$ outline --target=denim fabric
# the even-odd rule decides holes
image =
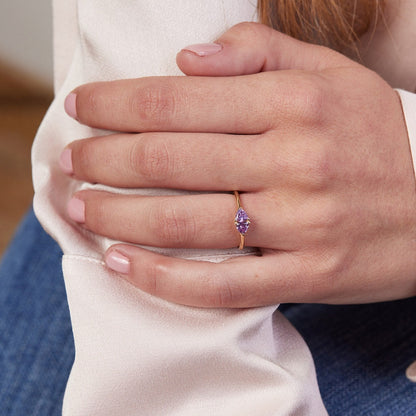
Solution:
[[[10,246],[4,255],[0,267],[0,415],[9,416],[56,416],[61,414],[62,399],[66,383],[74,357],[73,341],[61,267],[61,252],[58,246],[42,229],[31,210],[21,225]]]
[[[74,348],[61,268],[61,251],[54,241],[44,232],[30,210],[2,260],[0,273],[0,415],[15,416],[60,416],[64,389],[74,357]],[[322,396],[330,416],[416,416],[416,385],[407,380],[404,373],[407,367],[416,357],[416,298],[406,300],[368,305],[344,306],[312,305],[282,305],[281,309],[306,339],[314,357]]]
[[[301,333],[305,339],[314,357],[320,390],[329,415],[334,416],[416,416],[416,384],[409,381],[405,375],[406,368],[416,359],[416,298],[398,301],[365,305],[343,306],[315,305],[308,304],[294,305],[282,305],[283,312]]]

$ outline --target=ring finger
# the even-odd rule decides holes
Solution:
[[[238,247],[240,243],[240,235],[235,226],[234,219],[237,209],[236,198],[231,194],[207,194],[172,196],[153,196],[121,195],[98,191],[83,191],[76,194],[67,207],[71,218],[93,232],[121,241],[157,247],[216,248],[225,248]],[[247,193],[241,195],[241,205],[250,217],[249,229],[245,237],[245,245],[250,246],[285,250],[294,249],[298,240],[298,225],[294,218],[293,210],[285,206],[283,198],[279,203],[262,193]]]

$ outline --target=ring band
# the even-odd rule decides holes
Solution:
[[[240,235],[240,243],[239,248],[241,251],[244,247],[245,237],[245,235],[248,230],[250,222],[250,220],[247,214],[243,208],[241,207],[240,200],[239,192],[238,191],[234,191],[235,199],[236,197],[237,208],[237,212],[235,216],[234,223],[236,228]]]

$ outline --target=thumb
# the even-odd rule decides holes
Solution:
[[[213,43],[209,44],[199,44],[186,47],[177,54],[177,63],[180,69],[187,75],[214,76],[231,76],[252,74],[265,71],[292,69],[313,71],[333,67],[351,65],[355,63],[343,55],[328,48],[303,42],[261,24],[257,23],[241,23],[234,26]]]

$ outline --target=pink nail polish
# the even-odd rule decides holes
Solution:
[[[119,273],[124,274],[128,274],[130,271],[130,262],[129,258],[122,254],[118,251],[116,250],[112,250],[106,255],[105,259],[106,265],[112,270]]]
[[[206,43],[202,44],[198,44],[190,45],[182,49],[185,51],[188,51],[195,54],[200,57],[211,56],[221,51],[222,49],[222,45],[215,43]]]
[[[72,150],[67,148],[62,152],[59,159],[59,163],[61,168],[63,172],[69,175],[73,174],[72,155]]]
[[[80,223],[85,223],[85,202],[75,197],[73,197],[69,202],[67,206],[67,209],[69,217],[74,221]]]
[[[70,93],[66,98],[64,104],[64,106],[65,110],[69,116],[75,119],[77,119],[76,100],[76,94],[74,93]]]

